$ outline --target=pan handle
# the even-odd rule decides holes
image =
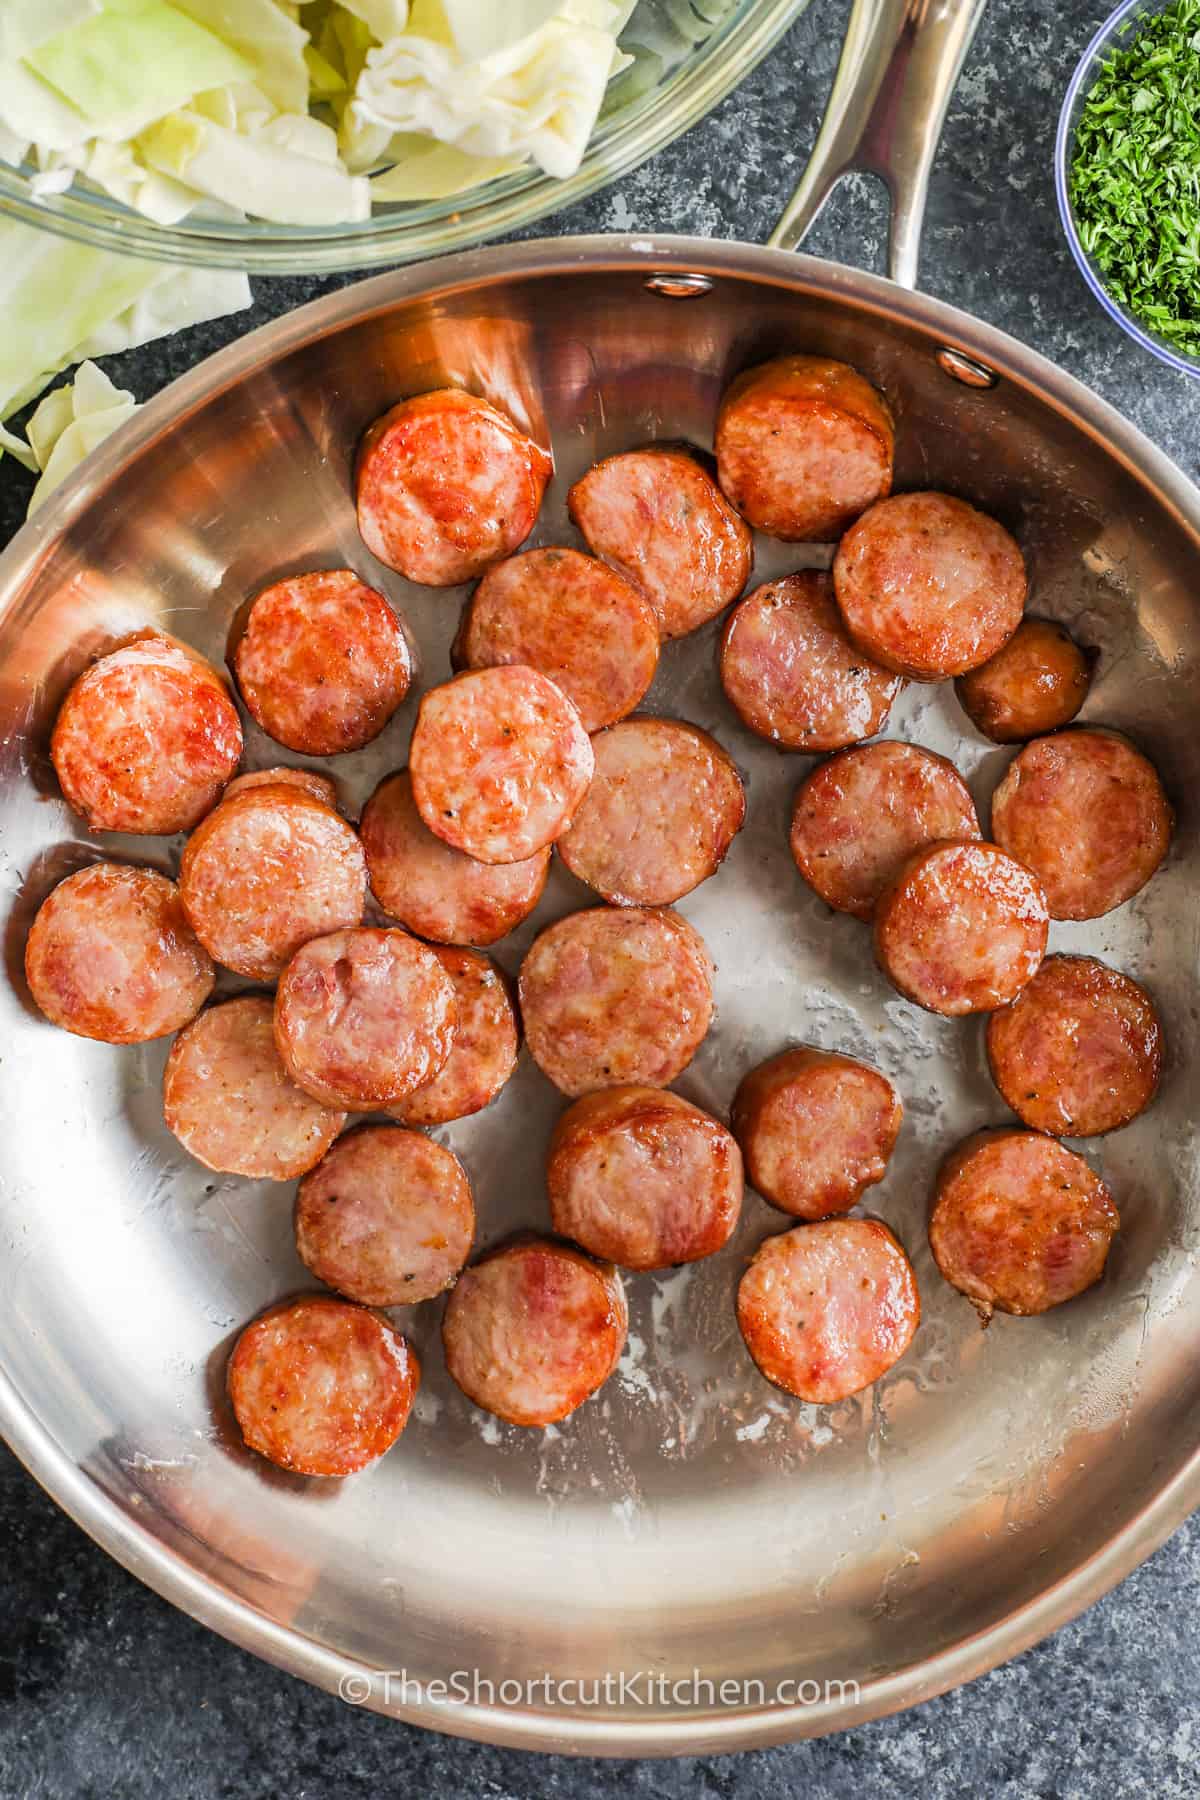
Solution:
[[[846,40],[818,139],[804,176],[769,241],[774,248],[798,249],[841,177],[854,169],[874,173],[886,183],[891,201],[889,272],[893,280],[912,289],[916,284],[920,242],[930,169],[954,87],[987,0],[854,0]]]

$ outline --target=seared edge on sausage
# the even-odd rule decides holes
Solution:
[[[811,1221],[847,1211],[858,1201],[866,1188],[883,1180],[904,1117],[902,1103],[891,1083],[873,1067],[846,1056],[806,1046],[782,1052],[749,1072],[740,1084],[733,1104],[732,1127],[744,1155],[748,1182],[768,1202],[788,1214]]]

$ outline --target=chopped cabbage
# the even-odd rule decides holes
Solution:
[[[56,389],[46,396],[30,419],[27,428],[30,449],[40,477],[28,503],[28,516],[32,515],[79,464],[138,409],[132,393],[118,389],[94,363],[87,361],[80,366],[72,383]]]
[[[418,202],[463,192],[532,161],[554,176],[574,172],[595,126],[608,83],[627,63],[616,42],[634,7],[630,0],[268,0],[0,0],[0,159],[33,165],[32,192],[49,197],[77,180],[166,225],[190,215],[235,212],[281,223],[324,225],[367,218],[373,202]]]

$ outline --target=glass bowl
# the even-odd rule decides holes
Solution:
[[[171,262],[268,274],[329,273],[411,262],[518,230],[618,179],[697,123],[745,77],[806,8],[810,0],[729,0],[719,7],[707,0],[642,0],[621,36],[624,47],[653,44],[662,60],[658,79],[646,85],[643,63],[613,82],[599,123],[578,172],[560,181],[533,169],[518,171],[467,193],[432,202],[379,204],[369,220],[320,228],[195,218],[170,226],[161,226],[104,196],[81,189],[39,199],[31,191],[28,172],[0,163],[0,211],[61,235],[101,247]]]
[[[1104,311],[1136,342],[1174,370],[1195,377],[1200,375],[1200,359],[1179,351],[1138,320],[1108,291],[1102,272],[1086,250],[1079,235],[1070,196],[1070,170],[1073,157],[1076,127],[1085,99],[1104,62],[1125,29],[1135,18],[1163,10],[1164,0],[1125,0],[1098,30],[1080,60],[1066,92],[1059,120],[1055,153],[1055,185],[1060,216],[1070,249],[1087,284]]]

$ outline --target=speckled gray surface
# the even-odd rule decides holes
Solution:
[[[1200,1793],[1200,1528],[1194,1520],[1115,1593],[1055,1638],[972,1685],[907,1715],[813,1744],[728,1758],[628,1765],[544,1759],[451,1741],[355,1712],[235,1650],[167,1606],[99,1552],[0,1450],[0,1796],[34,1800],[103,1796],[240,1800],[400,1794],[425,1796],[698,1795],[757,1800],[789,1795],[947,1798],[965,1792],[1020,1796],[1148,1795],[1174,1800]],[[1200,470],[1197,390],[1141,353],[1096,311],[1061,241],[1051,183],[1051,152],[1058,102],[1076,57],[1105,9],[1090,0],[992,0],[949,118],[931,194],[922,285],[1027,340],[1107,396],[1195,476]],[[776,218],[811,144],[840,43],[845,0],[814,0],[811,11],[744,88],[678,145],[608,194],[547,222],[545,231],[666,230],[762,239]],[[337,284],[299,279],[257,286],[256,311],[109,362],[115,376],[144,396],[247,328]],[[866,183],[846,183],[808,246],[820,255],[878,265],[884,212]],[[0,537],[20,521],[28,483],[9,460],[0,466]]]

